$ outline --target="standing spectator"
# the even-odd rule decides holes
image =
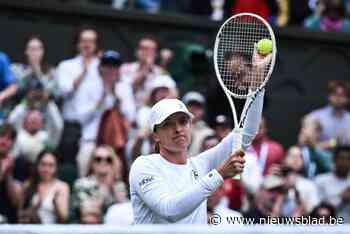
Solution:
[[[86,177],[82,177],[75,182],[72,197],[73,195],[72,204],[72,219],[75,221],[80,220],[81,210],[84,201],[88,200],[92,202],[97,206],[100,205],[102,208],[102,214],[105,214],[108,207],[115,203],[121,203],[127,201],[127,192],[125,183],[122,180],[123,170],[125,170],[119,158],[110,146],[103,145],[97,147],[93,152],[93,154],[89,163],[88,173]]]
[[[1,109],[0,114],[0,123],[6,118],[7,112],[4,105],[5,101],[6,101],[16,94],[17,90],[16,80],[13,74],[10,69],[10,63],[8,58],[6,54],[0,52],[0,105]]]
[[[315,179],[316,184],[318,188],[320,196],[322,201],[325,201],[331,204],[337,208],[341,204],[343,195],[345,194],[348,187],[350,187],[349,173],[350,173],[350,146],[338,146],[335,150],[334,155],[334,159],[335,167],[333,172],[328,173],[319,175]]]
[[[77,45],[79,54],[74,58],[62,62],[58,65],[57,72],[58,85],[63,99],[63,108],[62,112],[65,122],[65,126],[59,151],[66,161],[75,163],[75,158],[79,148],[79,141],[82,134],[81,129],[81,125],[83,124],[86,110],[86,108],[95,108],[96,97],[101,94],[96,92],[96,89],[100,90],[103,88],[101,80],[99,78],[98,70],[99,60],[97,56],[98,46],[98,34],[93,28],[83,28],[78,35]]]
[[[151,36],[144,36],[138,43],[138,47],[136,52],[137,62],[128,63],[124,64],[121,68],[121,73],[122,79],[126,80],[132,84],[134,94],[136,103],[137,110],[146,103],[147,96],[149,92],[150,86],[154,80],[160,79],[164,78],[160,76],[164,71],[159,66],[155,64],[157,55],[158,55],[159,45],[156,39]],[[129,118],[130,122],[134,121],[135,116]]]
[[[24,197],[22,205],[22,213],[29,209],[33,212],[26,214],[31,215],[36,215],[40,218],[40,223],[47,224],[62,223],[66,223],[68,219],[69,201],[70,192],[69,191],[69,185],[62,181],[56,178],[57,164],[56,156],[51,153],[52,152],[44,151],[37,157],[33,174],[30,180],[25,184]]]
[[[305,19],[304,23],[304,27],[315,30],[319,30],[327,32],[350,32],[350,22],[347,18],[346,6],[344,0],[320,0],[320,4],[323,6],[317,6],[322,8],[318,11],[317,11],[312,15]]]
[[[189,147],[188,156],[190,157],[195,156],[199,154],[204,139],[209,135],[213,135],[214,131],[209,127],[203,119],[205,114],[205,99],[201,93],[193,91],[190,91],[184,95],[182,99],[183,103],[187,106],[188,110],[193,114],[192,125],[192,133],[191,142]]]
[[[48,96],[49,96],[48,92],[41,81],[37,79],[33,79],[29,81],[27,93],[25,97],[22,102],[15,107],[9,115],[8,120],[16,129],[19,133],[23,128],[25,119],[28,112],[33,111],[39,111],[42,119],[43,129],[47,132],[48,138],[46,143],[49,148],[55,150],[60,140],[62,134],[63,128],[63,121],[61,115],[57,106],[53,100],[49,100]]]
[[[80,142],[80,149],[77,158],[79,168],[80,176],[85,176],[87,171],[87,166],[93,151],[96,146],[96,140],[100,144],[109,144],[118,151],[122,151],[126,142],[128,125],[121,114],[119,100],[115,95],[122,95],[122,93],[115,93],[116,83],[118,78],[119,68],[121,61],[119,53],[112,51],[108,51],[103,54],[98,68],[99,72],[97,79],[95,82],[96,86],[92,94],[88,94],[90,105],[83,108],[80,113],[80,123],[82,127],[82,136]],[[118,114],[118,120],[112,117],[117,117]],[[125,89],[129,87],[126,86]]]
[[[321,125],[321,130],[322,128],[320,139],[324,143],[328,142],[328,144],[323,144],[324,146],[328,145],[328,148],[332,148],[337,144],[343,145],[344,144],[350,144],[350,112],[346,110],[346,107],[349,102],[350,86],[348,81],[337,80],[333,80],[328,83],[328,105],[322,108],[313,111],[305,117],[318,120]]]
[[[112,147],[122,162],[124,168],[127,168],[127,162],[125,154],[125,148],[127,143],[128,137],[129,123],[123,112],[123,105],[127,104],[122,100],[128,97],[128,93],[132,95],[131,86],[127,83],[119,80],[119,67],[121,64],[121,59],[119,53],[112,51],[107,51],[102,56],[99,71],[104,84],[104,88],[107,95],[106,99],[107,103],[101,106],[101,107],[104,112],[100,115],[96,115],[98,111],[95,111],[95,119],[99,121],[97,140],[97,145],[108,145]],[[125,170],[123,175],[124,181],[127,181],[127,171]],[[89,156],[84,156],[84,161],[89,162]],[[108,96],[110,99],[114,99],[114,103],[108,103]]]
[[[262,118],[258,132],[252,143],[252,146],[247,150],[256,155],[259,164],[264,176],[265,175],[268,174],[269,170],[274,170],[274,168],[278,168],[282,163],[284,158],[284,150],[281,144],[269,138],[268,134],[268,127],[265,118]]]
[[[10,151],[12,147],[16,137],[16,132],[12,126],[6,123],[0,125],[0,202],[0,217],[4,218],[9,223],[16,223],[17,219],[17,212],[19,207],[21,194],[21,187],[18,182],[14,179],[12,170],[14,165],[14,161],[13,156],[10,155]]]
[[[48,92],[50,98],[58,98],[57,81],[55,75],[55,70],[45,60],[45,48],[44,44],[42,40],[39,36],[32,36],[26,41],[25,55],[25,59],[24,63],[15,63],[10,66],[12,70],[18,80],[19,97],[25,95],[29,85],[31,79],[37,79],[41,81]]]

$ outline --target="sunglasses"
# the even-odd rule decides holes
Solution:
[[[104,161],[108,163],[108,164],[112,164],[113,162],[112,157],[103,157],[95,156],[94,159],[95,162],[100,163]]]

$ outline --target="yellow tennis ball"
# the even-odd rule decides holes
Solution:
[[[257,49],[259,53],[259,54],[264,55],[266,55],[272,52],[272,41],[269,39],[261,39],[257,44]]]

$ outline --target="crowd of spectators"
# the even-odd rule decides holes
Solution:
[[[273,25],[278,27],[291,26],[303,26],[311,30],[332,31],[337,31],[350,32],[350,22],[348,18],[350,13],[350,0],[300,0],[296,1],[288,0],[203,0],[199,1],[179,0],[175,1],[171,0],[82,0],[57,0],[66,4],[81,4],[108,7],[121,10],[137,10],[152,14],[165,13],[186,14],[195,15],[216,21],[220,21],[225,19],[232,15],[243,12],[251,12],[259,15],[266,19]]]
[[[192,138],[188,157],[195,157],[199,153],[216,145],[231,131],[232,125],[229,117],[222,115],[216,116],[214,126],[210,126],[205,122],[206,108],[206,98],[200,93],[193,90],[180,97],[176,83],[167,70],[167,63],[172,57],[172,51],[166,51],[167,62],[156,64],[160,48],[157,40],[151,36],[145,36],[139,40],[136,50],[136,62],[125,63],[121,54],[114,50],[99,51],[99,34],[92,28],[88,27],[81,30],[78,35],[76,56],[60,62],[57,67],[50,66],[45,60],[45,43],[36,35],[28,39],[24,53],[26,58],[22,63],[11,63],[7,55],[0,52],[0,223],[40,223],[44,224],[67,223],[129,225],[132,221],[132,212],[128,191],[128,174],[130,166],[138,156],[155,152],[155,146],[147,122],[151,106],[163,98],[180,98],[193,115]],[[240,181],[230,179],[208,200],[208,214],[216,213],[249,217],[296,217],[308,215],[315,217],[338,215],[344,217],[346,222],[350,222],[350,114],[346,108],[349,103],[350,89],[348,82],[335,80],[329,83],[328,97],[329,103],[326,107],[310,112],[303,119],[297,142],[288,149],[269,137],[269,120],[263,117],[257,136],[246,154],[246,167]]]

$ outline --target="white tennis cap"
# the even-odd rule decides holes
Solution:
[[[184,103],[177,99],[163,99],[155,104],[151,109],[151,111],[149,121],[149,125],[153,133],[155,126],[160,124],[165,120],[171,115],[175,113],[181,112],[187,114],[191,119],[193,116],[188,110]]]

